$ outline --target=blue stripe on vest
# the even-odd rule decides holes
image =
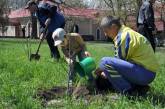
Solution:
[[[125,50],[126,56],[127,56],[129,48],[130,40],[130,35],[131,34],[127,33],[125,45]]]
[[[122,59],[122,55],[121,42],[121,33],[119,33],[117,37],[117,41],[118,51],[118,56],[121,60]]]

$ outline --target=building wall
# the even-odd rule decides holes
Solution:
[[[94,36],[94,40],[102,40],[106,40],[106,36],[105,38],[103,31],[99,28],[99,25],[95,20],[86,18],[74,17],[69,17],[70,20],[66,20],[66,27],[68,27],[66,31],[69,32],[70,32],[71,28],[74,25],[72,24],[77,24],[79,28],[79,33],[82,35],[87,35],[92,36],[90,35]],[[26,27],[25,31],[26,29],[25,35],[27,36],[31,35],[32,31],[32,24],[29,24],[30,19],[32,18],[28,17],[25,18],[23,18],[19,19],[21,24],[21,25],[16,27],[12,26],[9,26],[9,28],[6,34],[6,35],[11,36],[21,37],[23,36],[22,32],[22,28],[20,27],[26,26]],[[39,38],[39,22],[37,22],[37,28],[36,30]],[[100,30],[100,34],[99,39],[98,38],[97,30]]]
[[[107,39],[104,34],[104,33],[100,27],[99,23],[96,22],[94,25],[94,23],[92,24],[93,28],[92,31],[93,29],[93,33],[91,33],[95,35],[94,36],[95,40],[103,40],[101,41],[106,40],[107,40]],[[97,32],[98,31],[100,32]],[[99,35],[99,36],[98,37],[98,35]]]
[[[18,19],[20,20],[21,25],[25,25],[25,26],[29,24],[27,23],[31,21],[31,17],[26,17]]]
[[[91,24],[90,21],[89,21],[85,20],[87,21],[82,21],[78,23],[79,27],[79,33],[85,35],[92,35],[91,26],[90,28]]]
[[[70,17],[68,22],[67,20],[66,23],[67,29],[70,29],[66,31],[70,31],[72,27],[74,24],[78,25],[79,29],[79,33],[83,35],[93,35],[92,32],[93,34],[92,27],[92,23],[90,19],[88,19],[77,17]]]
[[[15,33],[16,35],[15,31],[16,32],[15,30],[15,26],[7,26],[7,31],[5,31],[4,36],[10,36],[15,37]],[[0,30],[0,36],[3,36],[2,32]]]
[[[30,19],[30,17],[24,17],[26,18],[12,19],[13,20],[19,21],[21,25],[16,25],[14,26],[11,24],[10,23],[8,27],[7,25],[7,30],[4,34],[4,36],[9,36],[12,37],[10,36],[15,37],[23,37],[22,28],[24,26],[26,26],[25,31],[25,35],[28,36],[29,36],[30,33],[31,35],[30,31],[31,33],[31,28],[28,24],[28,23]],[[0,30],[0,36],[2,36],[2,32]]]
[[[97,21],[92,19],[88,19],[76,17],[75,17],[71,19],[72,21],[73,22],[70,21],[72,24],[69,25],[77,24],[79,28],[79,33],[82,35],[90,35],[91,37],[91,34],[94,38],[94,40],[105,40],[107,39],[104,34],[100,27],[98,26],[100,26],[98,22]],[[97,30],[100,30],[100,35],[99,33],[100,37],[99,39],[97,37],[98,33],[97,35]],[[71,28],[70,26],[69,29]]]

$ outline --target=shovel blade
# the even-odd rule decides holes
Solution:
[[[34,60],[38,60],[37,61],[40,59],[40,55],[38,54],[31,54],[30,57],[30,61]]]

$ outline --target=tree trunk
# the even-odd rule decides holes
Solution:
[[[142,4],[142,0],[136,0],[137,6],[138,6],[138,10],[139,10]]]

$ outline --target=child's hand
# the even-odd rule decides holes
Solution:
[[[103,71],[99,68],[97,68],[94,74],[97,74],[95,75],[100,76]]]
[[[92,55],[88,52],[86,51],[85,51],[85,55],[88,57]]]
[[[103,71],[101,74],[101,76],[105,79],[107,79],[107,77]]]
[[[95,73],[97,76],[101,76],[102,78],[107,79],[107,76],[105,74],[102,70],[98,68],[99,69],[96,69]]]
[[[68,58],[66,60],[68,64],[72,64],[73,62],[73,60]]]

